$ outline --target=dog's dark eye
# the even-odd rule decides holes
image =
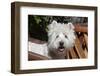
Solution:
[[[60,36],[58,35],[55,37],[58,38]]]
[[[66,34],[65,37],[66,38],[68,38]]]

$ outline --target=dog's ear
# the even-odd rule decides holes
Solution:
[[[54,25],[58,24],[57,23],[57,21],[53,20],[51,24]]]
[[[48,25],[48,30],[55,28],[54,27],[57,23],[57,21],[53,20],[51,24]]]
[[[67,26],[71,29],[75,29],[74,25],[72,23],[68,23]]]

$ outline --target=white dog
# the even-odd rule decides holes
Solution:
[[[44,44],[38,44],[30,42],[29,43],[29,51],[31,51],[39,54],[42,55],[46,56],[52,59],[64,59],[66,55],[66,51],[70,48],[72,48],[74,46],[75,40],[74,27],[72,23],[64,24],[58,23],[55,21],[54,21],[49,25],[48,26],[48,42]]]
[[[72,23],[64,24],[58,23],[55,21],[53,21],[48,27],[48,31],[49,29],[48,34],[48,53],[49,57],[51,57],[53,59],[64,59],[66,55],[66,51],[70,48],[72,48],[74,46],[75,40],[74,27]]]

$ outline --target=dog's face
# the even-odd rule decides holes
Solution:
[[[58,50],[58,51],[62,52],[69,47],[69,41],[68,37],[66,33],[61,32],[56,34],[55,35],[55,40],[52,44],[54,49]],[[53,38],[53,37],[52,36],[52,38]]]
[[[73,27],[72,23],[64,24],[58,23],[55,21],[53,21],[48,27],[49,31],[48,32],[48,39],[49,37],[48,42],[48,48],[53,51],[55,51],[64,52],[65,50],[70,48],[73,47],[75,40],[74,29],[74,25]]]

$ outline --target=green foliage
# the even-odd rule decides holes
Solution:
[[[30,36],[41,40],[46,40],[47,42],[47,34],[46,30],[47,26],[49,23],[49,16],[38,16],[34,15],[36,16],[30,15],[28,17],[29,22],[28,20],[28,24],[29,26],[28,29],[29,27],[29,32]]]

